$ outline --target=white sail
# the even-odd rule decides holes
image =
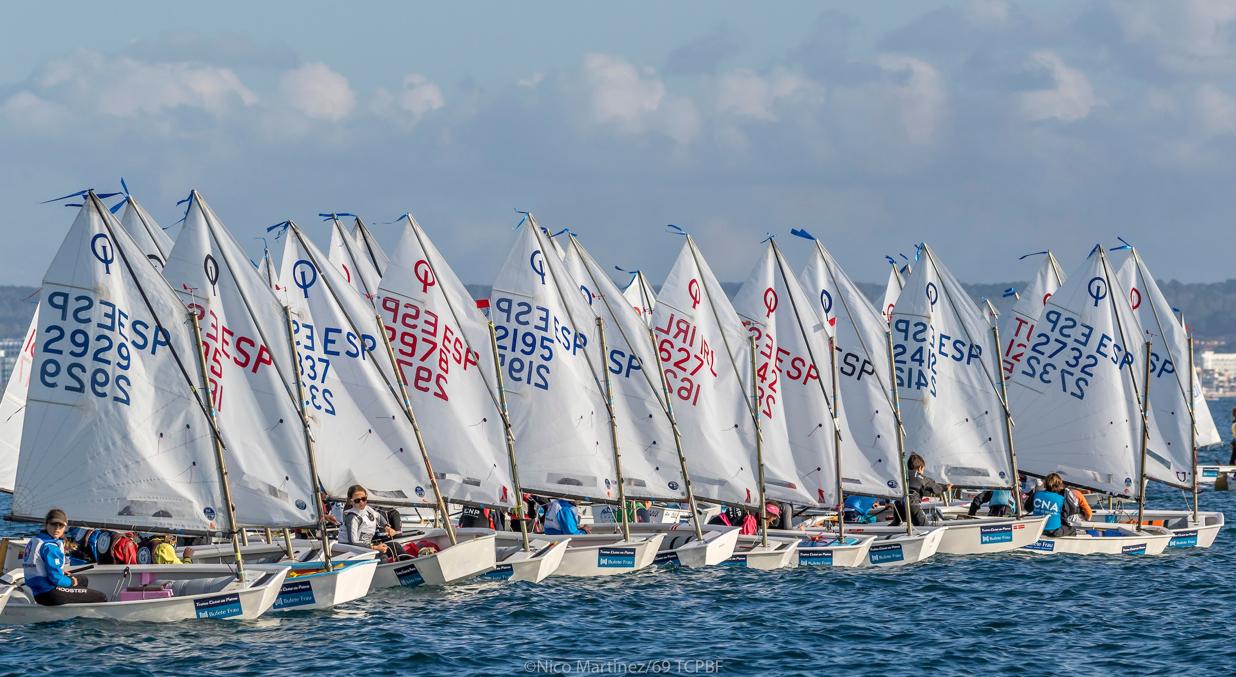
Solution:
[[[63,508],[74,523],[121,526],[156,531],[230,531],[204,402],[195,399],[195,343],[184,306],[155,269],[146,263],[145,254],[93,194],[89,195],[43,279],[37,340],[11,511],[17,516],[41,521],[50,508]]]
[[[123,203],[124,207],[120,221],[122,226],[132,237],[141,251],[157,269],[162,269],[166,263],[173,247],[173,241],[143,206],[130,195],[126,195]]]
[[[27,400],[27,393],[32,373],[39,316],[37,305],[35,312],[24,338],[21,349],[13,364],[0,406],[0,491],[9,492],[13,491],[19,454]]]
[[[1000,326],[1000,335],[1002,346],[1002,362],[1006,379],[1011,378],[1014,372],[1025,356],[1029,345],[1030,337],[1034,335],[1035,325],[1048,300],[1063,283],[1064,279],[1057,261],[1052,253],[1048,251],[1042,265],[1036,275],[1021,291],[1018,299]]]
[[[358,216],[354,216],[350,229],[350,233],[355,241],[362,256],[368,259],[370,263],[380,276],[385,275],[391,259],[383,249],[364,222]]]
[[[764,445],[765,480],[771,494],[773,487],[795,487],[797,496],[805,495],[813,502],[836,505],[835,434],[831,397],[832,369],[828,327],[820,319],[774,243],[770,239],[764,255],[734,298],[733,305],[748,332],[756,341],[758,412]]]
[[[904,280],[895,263],[891,263],[889,276],[886,284],[886,288],[883,297],[882,310],[887,322],[891,320],[893,308],[905,284]],[[909,270],[908,263],[905,269]]]
[[[1014,432],[1019,468],[1039,477],[1056,471],[1069,483],[1127,497],[1137,497],[1142,429],[1138,392],[1133,374],[1141,369],[1142,360],[1139,335],[1126,330],[1134,324],[1126,297],[1121,292],[1105,253],[1098,246],[1080,268],[1052,295],[1037,322],[1025,357],[1009,382],[1009,400],[1016,425]]]
[[[612,501],[617,499],[616,474],[602,389],[589,362],[597,347],[593,316],[579,294],[577,284],[567,273],[549,238],[530,217],[521,230],[492,288],[490,314],[495,327],[511,424],[516,441],[521,481],[525,489],[546,493]]]
[[[377,296],[381,275],[370,259],[362,250],[361,245],[354,236],[345,231],[343,224],[335,217],[330,220],[331,234],[329,246],[329,261],[341,274],[344,280],[360,294],[372,302]]]
[[[665,378],[673,398],[673,407],[696,496],[702,499],[756,507],[759,499],[754,442],[754,420],[751,414],[749,380],[742,375],[750,372],[746,333],[734,309],[689,236],[656,299],[653,326]]]
[[[224,446],[238,523],[269,527],[301,526],[316,523],[316,481],[311,476],[303,427],[296,402],[294,366],[285,313],[277,298],[252,266],[244,252],[197,191],[192,192],[185,222],[163,272],[185,305],[198,316],[210,395]]]
[[[564,247],[566,272],[579,284],[580,298],[587,302],[592,315],[603,320],[607,355],[595,354],[595,368],[608,370],[613,393],[617,435],[621,458],[625,493],[628,498],[678,501],[686,499],[685,484],[681,471],[663,388],[657,375],[655,349],[644,318],[637,314],[603,269],[571,233]]]
[[[876,496],[896,497],[902,495],[896,418],[891,397],[891,386],[889,378],[888,323],[825,248],[817,242],[816,250],[802,274],[803,286],[811,296],[815,310],[834,333],[839,385],[839,411],[842,423],[842,488],[844,492]]]
[[[1128,300],[1141,331],[1139,343],[1151,342],[1149,398],[1149,422],[1156,432],[1147,451],[1146,475],[1151,479],[1190,490],[1193,485],[1194,462],[1193,457],[1194,431],[1189,409],[1190,405],[1188,338],[1183,327],[1178,323],[1171,307],[1137,251],[1131,249],[1129,254],[1116,270],[1121,292]],[[1137,376],[1144,379],[1144,371]]]
[[[926,461],[926,474],[940,481],[964,487],[1015,487],[1005,425],[1005,413],[999,390],[999,376],[995,362],[998,350],[989,324],[961,285],[924,243],[920,258],[895,306],[890,325],[907,454],[918,452]]]
[[[404,411],[396,374],[380,333],[383,329],[371,303],[358,293],[296,225],[289,224],[281,268],[282,292],[291,312],[307,412],[316,443],[316,455],[320,481],[331,496],[344,497],[352,484],[361,484],[376,498],[389,503],[434,504],[433,490],[411,426]]]
[[[1204,391],[1195,365],[1192,377],[1193,390],[1193,401],[1196,429],[1196,444],[1200,447],[1219,444],[1222,440],[1206,400]]]
[[[651,327],[656,295],[643,272],[636,270],[622,292],[623,296],[632,307],[645,325]]]
[[[417,222],[407,214],[404,229],[387,274],[381,280],[377,306],[418,421],[443,495],[453,501],[509,507],[516,501],[506,449],[505,432],[493,385],[496,377],[487,320],[480,314],[463,284]]]

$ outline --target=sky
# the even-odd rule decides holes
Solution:
[[[389,247],[400,236],[394,218],[411,210],[465,282],[489,284],[515,238],[516,209],[531,210],[548,228],[570,227],[602,263],[643,270],[659,284],[682,243],[664,229],[672,222],[694,234],[720,280],[746,280],[766,235],[775,233],[792,260],[804,262],[808,246],[787,233],[796,226],[815,233],[858,281],[880,282],[888,276],[884,256],[908,253],[923,239],[964,282],[1028,280],[1039,261],[1018,256],[1050,247],[1072,269],[1097,241],[1115,245],[1117,234],[1137,245],[1158,278],[1200,282],[1233,278],[1231,209],[1236,163],[1236,1],[969,2],[380,3],[268,2],[24,3],[7,7],[0,57],[0,198],[9,219],[0,253],[0,284],[37,285],[75,213],[40,201],[85,188],[116,191],[120,178],[165,226],[181,218],[176,202],[196,187],[241,242],[257,255],[266,226],[291,217],[326,245],[318,211],[356,211]]]

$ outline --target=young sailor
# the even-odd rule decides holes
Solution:
[[[1027,497],[1025,507],[1034,515],[1047,515],[1048,519],[1045,524],[1043,534],[1052,537],[1075,535],[1076,531],[1068,522],[1070,501],[1066,497],[1065,485],[1058,473],[1051,473],[1044,480],[1042,486],[1036,489]]]
[[[579,516],[573,503],[565,499],[559,498],[551,501],[545,510],[544,521],[544,533],[548,535],[576,535],[588,533],[586,529],[579,524]]]
[[[368,505],[367,491],[360,485],[352,485],[348,491],[349,506],[345,513],[342,527],[339,536],[339,543],[367,546],[387,555],[393,554],[385,543],[374,543],[374,537],[381,535],[387,537],[395,536],[398,532],[390,526],[385,516],[379,511]]]
[[[928,524],[928,519],[920,505],[925,496],[944,496],[952,489],[952,485],[941,484],[925,476],[924,471],[926,465],[924,459],[918,453],[912,453],[907,460],[907,467],[909,471],[908,488],[910,500],[911,523],[916,526],[923,526]],[[894,516],[891,523],[895,526],[904,523],[904,501],[899,500],[894,502]]]
[[[62,509],[54,508],[47,513],[43,530],[31,539],[24,552],[23,567],[25,583],[33,592],[35,601],[40,605],[53,606],[66,604],[107,602],[105,593],[88,588],[88,579],[84,576],[70,576],[64,572],[65,558],[63,536],[67,526],[67,515]]]
[[[1014,507],[1012,493],[1006,489],[986,490],[975,496],[969,508],[968,514],[974,517],[983,504],[989,504],[988,515],[992,517],[1006,517],[1014,514]]]
[[[175,549],[177,538],[174,534],[165,534],[154,539],[153,560],[154,564],[183,564],[192,562],[192,556],[193,552],[192,548],[185,548],[182,554],[178,556]]]
[[[875,497],[850,494],[845,497],[843,518],[846,523],[875,523],[878,519],[878,514],[887,509],[888,505],[884,499]]]

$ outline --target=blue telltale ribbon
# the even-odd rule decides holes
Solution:
[[[1015,296],[1017,292],[1015,287],[1009,287],[1002,292],[1002,297],[1006,298]]]
[[[765,243],[770,241],[774,239],[775,235],[772,233],[766,233],[766,237],[762,240],[761,239],[761,243]]]
[[[323,217],[323,221],[336,220],[340,217],[351,217],[356,218],[356,214],[345,212],[332,212],[330,213],[318,213],[318,217]]]
[[[686,236],[687,232],[679,226],[672,224],[667,224],[666,228],[669,233],[682,236]]]
[[[545,231],[551,238],[555,238],[561,235],[565,234],[569,234],[573,236],[578,235],[569,229],[569,227],[565,227],[555,233],[549,234],[547,230]]]
[[[805,229],[796,228],[792,228],[790,231],[791,235],[810,240],[816,240],[817,238]]]
[[[897,265],[896,258],[895,260],[892,256],[886,255],[884,257],[889,264],[895,266]]]
[[[291,224],[290,220],[284,220],[284,221],[277,223],[266,228],[267,233],[275,232],[274,239],[278,239],[284,235]]]
[[[173,225],[179,224],[185,222],[191,209],[194,192],[192,189],[187,197],[176,202],[178,206],[182,204],[186,205],[185,213],[180,219],[172,224]]]
[[[391,221],[387,222],[381,222],[385,225],[394,224],[404,220],[406,218],[410,219],[411,215],[410,212],[405,212],[399,216],[395,219]]]
[[[1049,253],[1049,250],[1044,250],[1042,251],[1034,252],[1023,255],[1018,258],[1018,260],[1023,260],[1032,256],[1045,255]]]
[[[522,215],[520,221],[514,226],[512,230],[518,230],[528,219],[530,215],[530,212],[525,210],[515,209],[516,212]]]
[[[635,276],[639,274],[641,270],[637,269],[628,270],[618,266],[613,267],[620,272],[626,273]]]
[[[1121,236],[1117,235],[1117,240],[1123,244],[1120,246],[1114,247],[1110,249],[1110,251],[1133,250],[1134,248],[1130,243]]]

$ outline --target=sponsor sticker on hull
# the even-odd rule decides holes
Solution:
[[[1034,543],[1023,546],[1023,549],[1042,552],[1054,552],[1054,541],[1047,539],[1039,539]]]
[[[680,563],[677,554],[674,550],[662,550],[657,553],[654,560],[654,565],[665,566],[678,566]]]
[[[311,582],[307,580],[285,582],[281,588],[274,605],[275,610],[314,604],[315,600]]]
[[[980,527],[980,544],[993,544],[1013,542],[1012,525],[993,525]]]
[[[489,580],[507,580],[513,576],[513,566],[508,564],[497,564],[495,568],[485,573],[480,577]]]
[[[598,549],[598,555],[597,566],[600,568],[634,568],[636,549],[624,547],[603,547]]]
[[[1198,533],[1196,530],[1176,531],[1169,543],[1169,548],[1192,548],[1197,546],[1198,542]]]
[[[241,615],[242,609],[238,593],[222,595],[194,600],[194,605],[197,618],[227,618]]]
[[[424,580],[416,566],[412,564],[397,568],[393,572],[397,578],[401,586],[408,587],[415,587],[424,584]]]
[[[1146,544],[1140,544],[1136,545],[1128,545],[1122,546],[1122,554],[1129,555],[1144,555],[1147,550]]]
[[[799,548],[798,553],[800,566],[833,566],[833,554],[832,550],[819,550]]]
[[[869,551],[869,560],[872,565],[903,561],[904,557],[903,549],[901,544],[881,544],[872,546]]]
[[[747,566],[747,555],[743,554],[734,554],[719,565],[724,566],[732,566],[743,567]]]

